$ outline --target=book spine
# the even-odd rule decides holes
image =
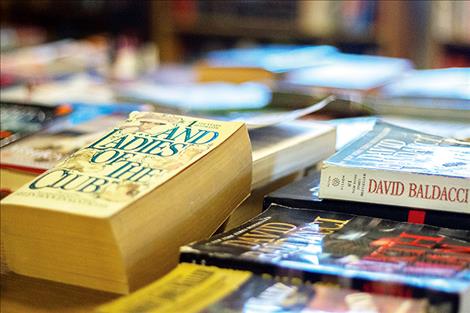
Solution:
[[[321,175],[319,197],[327,199],[347,200],[360,202],[386,204],[391,205],[463,213],[470,213],[470,179],[408,173],[404,173],[396,171],[384,171],[360,168],[349,168],[328,164],[321,170]]]

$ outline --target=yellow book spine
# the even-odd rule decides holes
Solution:
[[[147,286],[128,296],[119,299],[111,303],[102,306],[98,308],[98,312],[103,313],[117,313],[146,312],[153,313],[174,312],[189,313],[198,312],[228,295],[249,279],[252,274],[246,271],[240,271],[225,269],[221,269],[211,266],[204,266],[186,263],[180,263],[177,268],[161,279]]]

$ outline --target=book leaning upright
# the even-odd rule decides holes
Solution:
[[[321,174],[319,197],[322,198],[386,204],[464,213],[470,213],[470,144],[451,139],[435,136],[380,122],[375,125],[373,130],[351,143],[324,162]]]
[[[2,240],[7,264],[12,271],[25,275],[119,293],[127,293],[161,276],[177,264],[179,246],[211,235],[250,193],[252,163],[250,143],[245,125],[237,122],[224,122],[156,113],[133,112],[125,122],[96,141],[82,149],[1,201],[1,224]]]

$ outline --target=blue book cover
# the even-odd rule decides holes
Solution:
[[[298,86],[302,86],[366,91],[384,85],[400,76],[407,71],[413,68],[412,62],[405,59],[368,55],[361,55],[337,53],[328,56],[323,60],[323,64],[318,66],[300,69],[287,74],[286,79],[286,83]]]
[[[470,68],[446,68],[442,69],[419,70],[411,71],[399,79],[387,85],[381,90],[381,94],[385,97],[396,97],[427,98],[456,99],[468,101],[467,106],[470,110]]]
[[[252,48],[241,48],[226,50],[219,50],[208,53],[206,60],[207,64],[211,66],[222,67],[247,67],[262,68],[268,71],[276,73],[281,73],[295,69],[322,64],[325,57],[334,54],[338,51],[335,47],[325,45],[317,46],[274,45],[266,45]]]
[[[444,69],[416,70],[409,72],[381,88],[378,95],[367,97],[364,101],[365,105],[380,114],[412,115],[422,117],[424,116],[431,117],[455,119],[470,121],[470,68],[448,68]]]
[[[399,296],[422,298],[428,298],[433,306],[437,306],[437,312],[468,312],[468,305],[467,301],[470,295],[470,235],[468,231],[458,230],[398,222],[377,218],[322,211],[299,209],[276,205],[272,205],[266,211],[239,227],[211,238],[182,248],[180,260],[184,262],[191,262],[228,268],[249,270],[256,273],[271,275],[277,277],[293,277],[312,282],[323,281],[349,288],[371,292]]]
[[[378,122],[372,130],[349,144],[324,162],[322,170],[319,197],[325,198],[377,203],[442,210],[465,213],[470,213],[469,193],[470,185],[470,144],[468,143],[427,134],[381,122]]]

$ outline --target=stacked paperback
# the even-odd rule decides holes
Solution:
[[[7,265],[12,271],[29,276],[119,293],[127,293],[146,284],[169,271],[177,262],[179,246],[211,235],[250,193],[252,167],[251,148],[246,127],[241,122],[223,122],[157,113],[133,112],[125,122],[75,153],[1,201],[2,244]]]

